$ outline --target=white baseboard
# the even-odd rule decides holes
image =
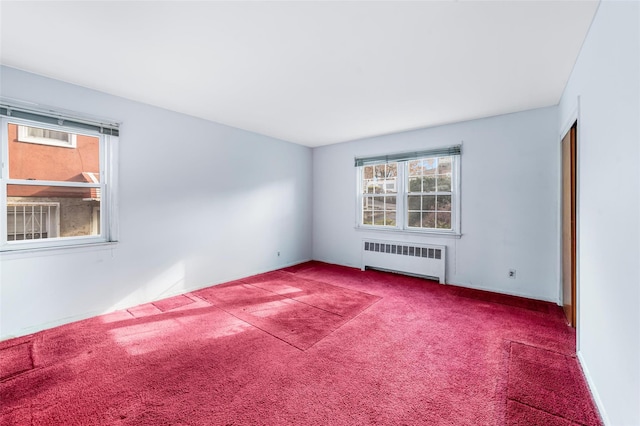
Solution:
[[[601,399],[590,374],[587,366],[582,355],[581,351],[577,351],[577,357],[588,385],[590,391],[592,395],[604,425],[607,426],[612,425],[608,417],[605,409]]]

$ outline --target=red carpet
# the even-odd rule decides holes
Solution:
[[[298,277],[290,273],[276,271],[258,276],[201,290],[194,294],[208,301],[228,313],[302,350],[307,349],[351,319],[380,298],[368,294]]]
[[[523,344],[512,342],[510,356],[508,398],[549,414],[576,421],[582,424],[594,424],[598,422],[598,418],[588,398],[589,394],[581,374],[580,368],[575,357]],[[584,398],[575,398],[576,395],[584,395]]]
[[[372,425],[600,425],[599,421],[574,355],[575,332],[566,326],[559,306],[447,286],[415,278],[311,262],[298,266],[213,287],[0,343],[0,425]]]
[[[6,379],[33,368],[33,364],[31,355],[30,342],[26,342],[6,347],[2,346],[3,349],[0,350],[0,380]]]

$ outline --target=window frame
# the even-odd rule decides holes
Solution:
[[[117,233],[118,227],[116,210],[117,206],[117,164],[115,160],[117,156],[118,137],[94,130],[76,127],[72,125],[56,125],[28,119],[2,115],[0,119],[1,130],[0,137],[0,252],[12,252],[91,245],[109,243],[117,241]],[[100,204],[100,235],[95,235],[43,238],[41,239],[12,241],[8,239],[7,208],[9,204],[7,197],[9,185],[86,188],[99,190],[101,195]],[[28,126],[93,137],[97,137],[99,141],[99,154],[100,182],[78,182],[14,179],[10,178],[9,161],[9,148],[8,131],[10,123],[17,126]],[[68,145],[63,147],[72,148]]]
[[[356,200],[356,229],[371,231],[396,232],[426,234],[449,237],[461,237],[461,178],[461,155],[427,155],[406,160],[390,161],[388,163],[397,163],[396,219],[396,226],[363,224],[363,199],[365,194],[363,193],[364,169],[367,165],[355,166],[357,183],[356,188],[357,193]],[[408,221],[409,173],[409,162],[414,160],[432,158],[438,157],[452,157],[451,176],[451,229],[408,227]]]

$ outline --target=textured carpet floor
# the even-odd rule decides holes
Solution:
[[[309,262],[298,266],[213,287],[0,343],[0,425],[372,425],[596,425],[600,423],[574,355],[575,332],[565,325],[561,309],[554,305],[463,289],[410,277]]]

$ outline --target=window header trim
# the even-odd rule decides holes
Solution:
[[[119,125],[116,123],[109,123],[69,116],[50,110],[44,111],[17,106],[2,102],[0,105],[0,116],[23,119],[30,121],[91,131],[106,135],[119,136]]]
[[[401,153],[376,156],[366,157],[355,157],[355,167],[359,167],[364,165],[381,164],[396,162],[413,160],[425,157],[440,157],[461,155],[461,151],[462,145],[456,145],[447,147],[437,148],[426,150]]]

